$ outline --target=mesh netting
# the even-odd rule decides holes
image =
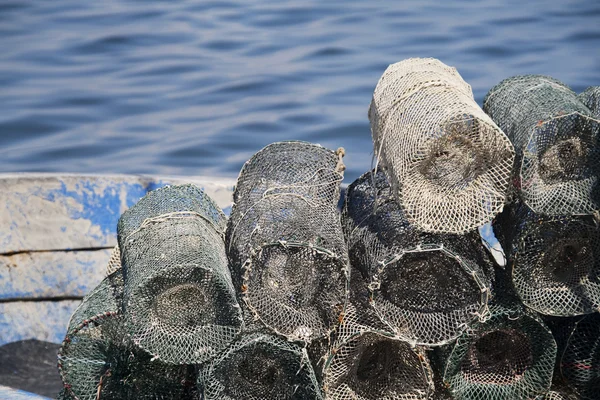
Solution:
[[[511,139],[517,153],[514,184],[524,202],[535,212],[550,215],[563,215],[590,214],[600,206],[600,188],[598,184],[598,175],[600,171],[600,148],[597,143],[600,132],[600,121],[593,118],[589,109],[579,101],[576,94],[561,82],[549,77],[537,75],[509,77],[491,89],[484,100],[484,109]]]
[[[530,399],[547,392],[551,384],[556,354],[556,344],[549,329],[535,316],[527,314],[512,313],[500,308],[495,307],[489,320],[475,326],[458,339],[451,352],[444,371],[444,380],[457,400]]]
[[[151,355],[136,347],[129,340],[125,332],[123,318],[117,314],[107,313],[87,320],[68,333],[59,352],[59,370],[65,386],[65,392],[75,400],[97,400],[104,399],[111,400],[130,399],[183,400],[194,397],[195,384],[192,372],[188,366],[170,365],[152,359]]]
[[[228,346],[238,332],[242,321],[226,259],[223,237],[225,217],[216,204],[200,189],[192,185],[164,187],[150,193],[122,215],[118,227],[118,237],[121,254],[125,287],[124,294],[124,314],[127,320],[128,331],[137,345],[164,361],[172,363],[200,363],[212,357]]]
[[[342,323],[337,332],[337,338],[324,364],[323,373],[323,383],[328,400],[358,400],[379,399],[418,400],[430,398],[433,391],[432,373],[423,348],[411,346],[406,342],[395,339],[383,331],[370,328],[372,324],[365,320],[365,315],[358,315],[353,306],[349,306]]]
[[[574,389],[582,399],[590,400],[597,399],[600,393],[600,314],[592,314],[587,316],[577,323],[568,340],[560,359],[560,370],[562,377],[566,380],[570,387]]]
[[[369,305],[396,336],[413,343],[432,345],[440,345],[455,338],[478,318],[483,318],[486,312],[490,290],[489,270],[491,266],[478,234],[474,232],[464,235],[422,233],[409,224],[395,198],[384,173],[380,171],[375,174],[366,173],[348,187],[342,216],[352,267],[358,270],[351,274],[361,276],[364,281],[352,280],[352,298],[358,302],[367,294]],[[366,294],[364,288],[356,288],[355,284],[367,285],[368,289]]]
[[[112,251],[110,255],[109,261],[107,267],[106,273],[109,275],[116,271],[121,270],[121,257],[120,252],[118,244]]]
[[[579,397],[566,388],[558,388],[552,387],[550,391],[546,393],[535,398],[535,400],[579,400]]]
[[[596,119],[600,119],[600,86],[594,86],[588,88],[578,96],[579,100],[587,107],[588,107]]]
[[[541,216],[532,212],[528,207],[519,202],[506,208],[494,223],[494,229],[500,239],[505,250],[512,270],[512,280],[516,291],[524,304],[536,311],[546,315],[569,316],[596,312],[600,307],[600,228],[592,219],[581,216]]]
[[[488,116],[484,113],[474,100],[470,86],[464,82],[456,70],[434,59],[409,59],[389,66],[377,84],[369,111],[369,115],[376,156],[379,162],[387,167],[388,175],[398,200],[408,220],[421,230],[433,232],[463,233],[487,223],[501,210],[504,203],[514,157],[514,152],[510,141]]]
[[[269,145],[257,153],[244,165],[237,182],[227,234],[227,248],[235,284],[244,302],[256,317],[272,330],[292,339],[308,340],[325,335],[335,324],[345,304],[347,280],[347,254],[337,209],[343,168],[341,161],[344,151],[333,152],[320,146],[302,142],[282,142]]]
[[[272,400],[295,399],[299,400],[322,399],[322,395],[305,348],[274,335],[259,333],[253,333],[244,335],[218,357],[202,367],[199,374],[199,386],[204,387],[204,400]]]

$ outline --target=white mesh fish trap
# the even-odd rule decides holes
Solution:
[[[370,323],[364,320],[364,315],[359,315],[350,305],[343,322],[337,331],[337,338],[323,366],[323,384],[327,399],[336,400],[366,400],[370,399],[403,400],[420,400],[429,399],[433,392],[432,372],[423,347],[413,347],[405,342],[392,337],[384,331],[369,328]]]
[[[422,233],[409,223],[393,194],[384,173],[380,171],[376,174],[366,173],[348,187],[342,217],[352,267],[356,269],[351,275],[360,274],[363,278],[362,284],[368,286],[368,291],[353,287],[351,292],[353,300],[362,293],[369,296],[368,302],[377,315],[397,337],[413,343],[427,345],[440,345],[448,342],[459,336],[472,322],[485,317],[490,293],[490,264],[479,236],[476,232],[464,235]],[[353,279],[353,286],[362,282]]]
[[[509,137],[514,145],[517,154],[513,180],[515,188],[524,202],[534,211],[541,214],[558,215],[590,214],[600,207],[600,188],[598,184],[598,176],[600,172],[600,148],[597,143],[600,132],[600,121],[593,117],[590,110],[579,101],[576,94],[564,84],[550,77],[538,75],[527,75],[509,78],[501,82],[489,91],[484,101],[484,109]]]
[[[369,112],[376,157],[387,169],[387,174],[399,202],[408,220],[421,230],[433,232],[464,233],[488,222],[502,209],[509,183],[514,156],[514,150],[509,140],[490,118],[484,113],[474,100],[470,86],[464,82],[454,67],[449,67],[435,59],[417,59],[406,60],[389,66],[379,81],[375,89]]]
[[[542,216],[534,213],[525,205],[516,203],[505,210],[494,223],[494,229],[503,239],[503,246],[507,254],[512,273],[512,282],[517,293],[525,305],[542,314],[557,316],[572,316],[597,312],[600,308],[600,228],[591,217],[577,216]]]
[[[188,366],[170,365],[152,359],[151,355],[133,345],[126,335],[122,317],[113,313],[107,313],[87,320],[69,332],[65,338],[59,354],[59,370],[65,386],[65,392],[75,400],[127,400],[131,399],[182,400],[196,396],[194,378]]]
[[[459,338],[454,346],[446,363],[444,374],[444,381],[449,387],[456,400],[483,400],[530,399],[547,392],[550,388],[556,356],[556,343],[550,331],[537,317],[527,314],[513,313],[501,308],[494,308],[490,319],[484,323],[477,324]]]
[[[226,238],[228,254],[235,284],[244,302],[258,320],[274,331],[291,339],[308,341],[325,335],[334,327],[345,303],[348,277],[347,254],[337,208],[343,171],[342,151],[334,152],[320,146],[302,142],[282,142],[269,145],[254,155],[243,167],[237,182]]]
[[[223,240],[225,217],[216,204],[200,189],[192,185],[167,187],[151,192],[121,216],[118,227],[118,237],[123,267],[124,284],[124,313],[129,333],[136,344],[161,360],[172,363],[199,363],[211,358],[229,345],[239,331],[242,323],[241,313],[235,297],[235,292],[228,267]]]
[[[301,400],[322,400],[322,395],[305,348],[274,335],[261,333],[248,333],[239,338],[234,344],[216,358],[201,367],[199,375],[199,386],[203,388],[203,400]]]
[[[588,88],[578,96],[579,100],[588,108],[589,108],[593,115],[596,119],[600,119],[600,86],[593,86]]]
[[[588,316],[577,322],[574,329],[568,339],[565,349],[560,357],[560,361],[559,365],[561,374],[571,388],[575,390],[581,399],[588,400],[597,399],[600,394],[600,314],[595,313]]]
[[[567,388],[557,388],[553,386],[550,391],[535,398],[535,400],[579,400],[579,396],[578,396]]]

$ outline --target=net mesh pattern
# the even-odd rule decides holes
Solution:
[[[324,364],[323,373],[323,383],[327,399],[336,400],[366,400],[370,399],[403,400],[418,400],[430,398],[433,392],[432,372],[423,347],[413,347],[406,342],[394,338],[386,332],[373,327],[378,323],[373,324],[366,315],[358,312],[353,306],[349,306],[342,323],[338,329],[336,339]]]
[[[235,292],[228,267],[223,238],[225,217],[212,200],[198,188],[192,185],[167,187],[151,192],[121,216],[118,227],[118,237],[124,276],[124,312],[127,322],[128,333],[132,336],[134,343],[165,362],[185,364],[203,362],[227,347],[239,331],[242,322],[240,309],[235,297]]]
[[[556,355],[556,344],[549,330],[535,315],[512,313],[505,309],[493,307],[492,316],[486,323],[478,324],[459,338],[453,348],[448,359],[444,373],[444,380],[457,400],[466,399],[473,400],[530,399],[547,392],[551,384]]]
[[[501,82],[490,90],[484,101],[484,109],[506,133],[514,145],[517,154],[514,175],[514,185],[521,198],[531,209],[540,214],[560,215],[590,214],[600,207],[600,189],[598,185],[598,175],[600,171],[600,148],[597,143],[600,132],[600,121],[593,118],[591,111],[578,99],[576,94],[564,84],[550,77],[538,75],[527,75],[509,78]]]
[[[579,100],[588,108],[589,108],[593,115],[596,119],[600,119],[600,86],[594,86],[588,88],[578,96]]]
[[[579,400],[580,398],[569,390],[564,388],[558,388],[552,387],[550,391],[535,398],[535,400]]]
[[[118,244],[112,251],[110,255],[109,260],[107,267],[106,274],[109,275],[116,271],[121,270],[121,256]]]
[[[490,118],[484,113],[474,100],[470,86],[464,82],[456,70],[435,59],[415,59],[406,60],[389,66],[376,86],[369,111],[369,116],[377,161],[386,167],[388,176],[398,200],[408,220],[421,230],[432,232],[463,233],[489,222],[501,210],[506,198],[514,156],[514,151],[509,140]]]
[[[479,318],[485,318],[490,292],[490,263],[480,238],[476,232],[465,235],[423,233],[410,224],[394,197],[389,183],[384,173],[380,171],[375,174],[366,173],[348,187],[342,217],[352,268],[356,269],[351,275],[361,276],[363,280],[353,279],[351,291],[353,300],[365,302],[361,297],[369,296],[366,301],[384,323],[397,337],[415,344],[440,345],[449,342],[458,336],[473,322]]]
[[[587,316],[577,323],[569,338],[565,349],[560,360],[560,368],[561,374],[571,388],[575,390],[581,399],[588,400],[597,399],[600,392],[600,314],[592,314]]]
[[[218,357],[201,367],[199,375],[199,386],[204,388],[204,400],[247,400],[322,399],[322,395],[307,353],[306,349],[296,344],[274,335],[261,333],[249,333],[244,335]]]
[[[542,314],[558,316],[571,316],[592,313],[600,309],[600,228],[592,219],[582,216],[544,216],[534,213],[525,205],[517,203],[507,208],[494,223],[494,230],[502,236],[503,246],[507,253],[512,272],[512,280],[517,293],[525,305]]]
[[[302,142],[281,142],[269,145],[254,155],[243,167],[237,182],[226,238],[227,249],[235,285],[242,300],[255,317],[272,330],[290,339],[307,341],[324,336],[334,327],[345,303],[347,287],[348,261],[337,205],[340,194],[340,184],[343,177],[342,149],[334,152],[320,146]]]
[[[91,400],[108,399],[112,400],[129,399],[183,400],[194,397],[195,383],[187,366],[169,365],[155,360],[147,353],[133,345],[126,336],[122,316],[114,313],[107,313],[87,320],[68,333],[61,348],[59,356],[59,370],[65,386],[65,393],[77,400]]]

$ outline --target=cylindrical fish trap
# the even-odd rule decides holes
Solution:
[[[211,358],[229,345],[239,331],[242,323],[241,314],[228,267],[223,238],[226,217],[213,201],[200,189],[192,185],[164,187],[148,194],[120,217],[118,228],[118,236],[124,280],[124,311],[128,332],[136,344],[164,362],[183,364],[199,363]]]
[[[272,330],[290,339],[308,341],[325,335],[334,327],[345,303],[348,277],[347,254],[337,208],[343,169],[342,159],[343,149],[334,152],[320,146],[304,142],[282,142],[269,145],[254,155],[243,167],[237,182],[226,238],[227,248],[235,284],[245,304],[255,317]]]
[[[362,400],[375,399],[422,400],[429,399],[434,390],[432,372],[423,347],[413,347],[405,342],[392,337],[384,331],[372,329],[361,320],[363,316],[359,316],[351,306],[344,317],[344,321],[337,331],[337,338],[323,366],[323,385],[327,400]]]
[[[535,398],[535,400],[578,400],[580,399],[577,395],[567,388],[560,387],[556,387],[553,385],[550,391]]]
[[[435,59],[415,59],[406,60],[389,66],[376,86],[369,111],[376,160],[387,168],[387,174],[399,203],[409,221],[419,229],[430,232],[463,233],[474,229],[490,221],[501,210],[506,198],[514,156],[514,150],[509,140],[490,118],[484,113],[474,100],[470,86],[464,82],[456,70]]]
[[[589,108],[593,115],[596,119],[600,119],[600,86],[593,86],[586,89],[585,91],[578,95],[579,100],[588,108]]]
[[[376,174],[366,173],[348,187],[342,217],[352,266],[364,279],[367,286],[370,306],[396,336],[412,343],[426,345],[440,345],[455,339],[472,323],[486,314],[490,292],[490,264],[477,231],[466,235],[438,234],[424,234],[409,223],[393,195],[385,174],[380,171]],[[353,300],[357,294],[366,292],[352,289]]]
[[[490,319],[483,323],[479,323],[461,336],[453,347],[445,366],[444,381],[449,387],[456,400],[484,400],[529,399],[545,393],[549,390],[551,384],[556,355],[556,343],[549,329],[534,315],[517,312],[513,313],[505,309],[494,308]]]
[[[194,388],[185,387],[186,367],[168,366],[158,361],[152,361],[150,355],[134,347],[127,336],[122,315],[120,315],[123,287],[121,273],[117,271],[107,277],[85,297],[71,318],[66,336],[59,352],[58,359],[59,372],[64,384],[64,397],[78,400],[121,399],[181,399]]]
[[[526,306],[544,315],[563,316],[573,316],[597,312],[600,306],[600,228],[591,217],[579,216],[542,216],[534,213],[522,203],[515,203],[504,210],[500,217],[494,223],[494,230],[500,233],[511,271],[513,285],[520,298]]]
[[[590,110],[581,103],[574,92],[559,81],[546,76],[536,75],[510,77],[489,90],[484,101],[484,109],[505,132],[512,141],[517,155],[513,180],[515,188],[520,197],[534,212],[549,215],[566,215],[591,214],[600,207],[600,188],[598,184],[598,178],[600,171],[600,150],[598,139],[600,132],[600,121],[594,119]]]
[[[198,386],[203,388],[203,400],[321,400],[322,395],[306,351],[303,347],[272,334],[252,333],[245,334],[224,352],[216,358],[205,364],[200,369]]]
[[[582,400],[596,400],[600,394],[600,314],[596,313],[585,317],[576,323],[575,327],[569,337],[564,350],[560,356],[559,365],[561,375],[572,389],[575,390]]]
[[[59,352],[59,370],[65,386],[65,392],[76,400],[127,400],[132,399],[183,400],[194,394],[195,386],[187,366],[165,364],[160,361],[152,360],[152,356],[132,344],[125,332],[122,316],[110,313],[87,320],[68,333]]]

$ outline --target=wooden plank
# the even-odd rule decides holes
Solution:
[[[148,192],[168,184],[193,183],[201,187],[224,209],[230,207],[234,181],[197,177],[163,177],[157,178],[142,176],[124,175],[106,176],[102,175],[38,174],[0,174],[0,254],[29,251],[84,249],[103,247],[113,247],[116,243],[116,226],[119,216]]]
[[[51,400],[50,398],[36,394],[24,391],[11,388],[6,386],[0,385],[0,400]]]
[[[107,249],[93,251],[51,252],[19,253],[11,255],[0,255],[0,300],[14,299],[47,299],[65,297],[83,297],[99,283],[105,275],[111,250]]]
[[[0,346],[12,342],[21,340],[34,339],[55,343],[61,343],[66,333],[67,324],[72,314],[81,301],[68,300],[63,301],[21,301],[0,303]]]

